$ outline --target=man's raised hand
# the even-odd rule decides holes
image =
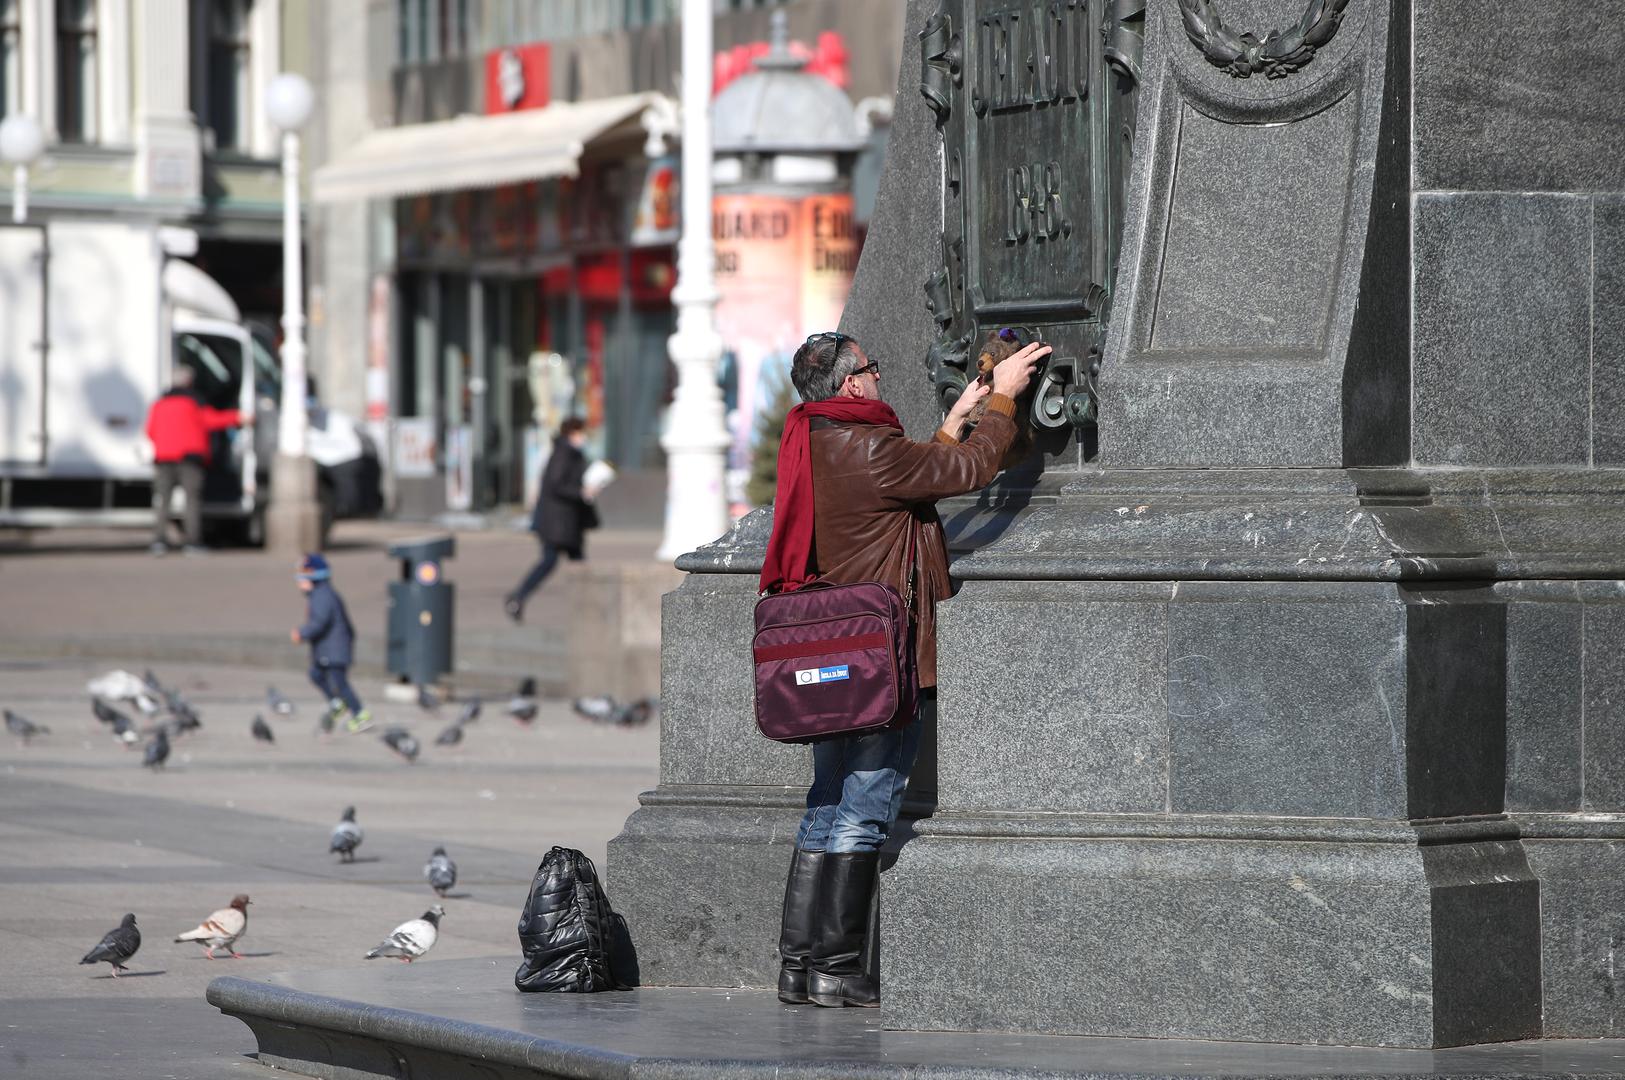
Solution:
[[[1033,342],[998,364],[992,371],[992,391],[1014,399],[1026,389],[1036,369],[1038,361],[1050,354],[1052,350],[1050,345],[1040,342]]]

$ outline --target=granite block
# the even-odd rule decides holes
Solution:
[[[1590,201],[1570,195],[1504,194],[1419,194],[1414,203],[1414,457],[1419,464],[1458,466],[1586,465],[1590,459]]]
[[[1614,601],[1585,604],[1583,673],[1584,711],[1584,809],[1595,812],[1625,813],[1625,602]]]
[[[1417,819],[1500,813],[1504,808],[1506,781],[1506,691],[1505,687],[1506,611],[1487,587],[1443,585],[1401,590],[1406,602],[1406,758],[1408,818]]]
[[[633,812],[620,835],[609,842],[605,885],[618,912],[626,919],[637,953],[641,981],[645,985],[723,986],[770,986],[776,981],[778,962],[776,950],[785,879],[800,813],[791,799],[781,798],[778,805],[650,805]]]
[[[810,757],[805,747],[772,742],[759,733],[754,720],[754,675],[751,653],[756,576],[729,574],[694,574],[663,598],[661,784],[803,785],[810,780]]]
[[[1584,191],[1625,189],[1625,116],[1618,104],[1625,96],[1625,68],[1618,61],[1625,48],[1625,3],[1615,0],[1581,3],[1542,4],[1532,0],[1484,4],[1482,0],[1413,0],[1415,35],[1414,111],[1416,187],[1484,191]]]
[[[1541,890],[1518,841],[1472,844],[1425,845],[1419,850],[1432,888],[1432,957],[1434,992],[1434,1045],[1458,1045],[1539,1037],[1542,1030]]]
[[[939,806],[943,808],[1028,809],[1049,811],[1158,812],[1166,807],[1167,732],[1165,715],[1167,586],[1148,584],[974,582],[939,607]]]
[[[1168,616],[1168,720],[1170,732],[1170,806],[1175,813],[1238,813],[1320,817],[1403,818],[1405,809],[1405,665],[1404,612],[1393,587],[1372,583],[1283,586],[1243,583],[1189,583],[1181,586]]]
[[[1249,359],[1278,350],[1317,352],[1325,346],[1344,221],[1342,206],[1350,197],[1359,118],[1356,99],[1346,98],[1323,112],[1292,124],[1240,125],[1218,122],[1186,105],[1180,117],[1178,157],[1147,356],[1178,352],[1235,353],[1230,359]],[[1248,184],[1238,193],[1236,176],[1247,176]],[[1269,251],[1270,259],[1251,258],[1254,251]]]
[[[1579,811],[1582,797],[1583,711],[1582,700],[1583,610],[1571,592],[1569,602],[1508,599],[1507,614],[1506,704],[1507,750],[1506,805],[1508,811]]]
[[[925,301],[924,285],[940,264],[942,200],[940,184],[942,141],[929,106],[919,90],[918,33],[937,6],[936,0],[909,0],[903,35],[905,50],[894,101],[894,112],[876,203],[877,212],[870,225],[840,323],[840,330],[856,338],[889,374],[882,382],[883,399],[893,407],[911,438],[926,439],[941,424],[942,413],[925,367],[927,350],[936,337],[936,327]]]
[[[1616,837],[1591,839],[1526,837],[1523,842],[1530,865],[1540,879],[1540,910],[1543,956],[1544,1036],[1555,1039],[1614,1037],[1625,1032],[1625,843]]]
[[[1598,196],[1593,201],[1593,244],[1592,435],[1593,463],[1598,466],[1625,466],[1625,195]]]
[[[888,1028],[1002,1031],[1409,1046],[1432,1045],[1429,892],[1415,848],[1398,844],[1354,845],[1124,840],[1054,841],[927,837],[907,846],[883,883],[883,1019]],[[967,882],[986,882],[973,904],[963,902]]]

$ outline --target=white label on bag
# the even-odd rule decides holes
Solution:
[[[828,667],[801,669],[794,671],[796,683],[803,686],[816,684],[824,682],[846,680],[850,678],[848,664]]]

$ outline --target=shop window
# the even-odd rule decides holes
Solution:
[[[207,125],[213,130],[215,149],[246,151],[251,148],[252,114],[251,17],[254,0],[212,0],[208,5],[208,33],[205,116]]]
[[[21,110],[21,0],[0,0],[0,118]]]
[[[466,56],[473,47],[473,6],[469,0],[397,0],[397,59],[400,67]]]
[[[64,143],[92,143],[98,139],[97,106],[97,63],[98,41],[96,11],[96,0],[56,0],[56,62],[57,118],[58,135]]]

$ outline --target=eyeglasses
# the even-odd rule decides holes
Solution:
[[[878,363],[871,360],[864,366],[850,373],[853,377],[868,374],[873,374],[877,379],[880,375],[880,369]]]

